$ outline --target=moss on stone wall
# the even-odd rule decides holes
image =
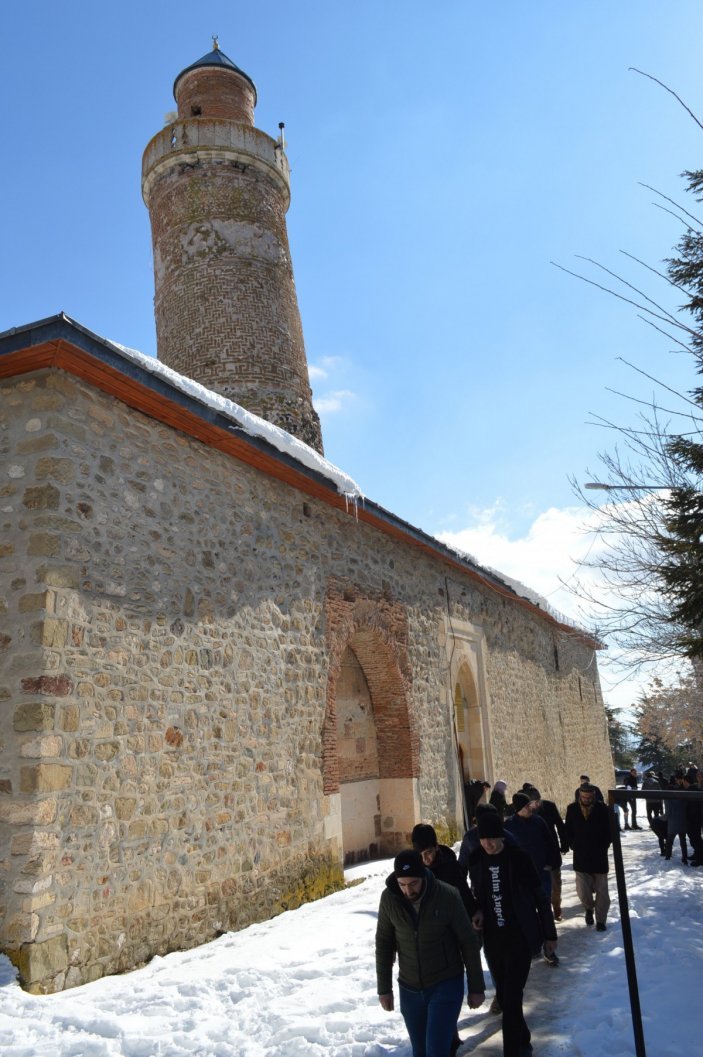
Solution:
[[[304,903],[318,899],[344,888],[344,874],[341,864],[331,858],[321,856],[306,861],[298,877],[285,887],[277,904],[276,912],[295,909]]]

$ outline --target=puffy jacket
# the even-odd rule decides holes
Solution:
[[[378,994],[388,994],[392,989],[392,968],[397,952],[399,969],[399,982],[413,988],[424,989],[462,974],[466,968],[469,993],[483,993],[485,989],[478,940],[457,889],[435,879],[430,870],[425,870],[425,891],[417,915],[401,892],[394,874],[389,875],[380,901],[376,934],[376,963]]]

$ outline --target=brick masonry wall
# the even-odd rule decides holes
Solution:
[[[287,430],[322,451],[319,420],[313,406],[285,219],[287,200],[276,171],[238,161],[235,153],[222,147],[214,158],[204,150],[196,154],[184,152],[151,183],[148,198],[154,252],[155,308],[159,358],[167,365]],[[180,127],[185,140],[189,138],[187,123]]]
[[[228,68],[198,67],[179,77],[176,92],[179,117],[183,119],[199,116],[206,118],[224,118],[248,125],[253,125],[255,100],[254,91],[247,79]]]
[[[196,944],[329,890],[341,881],[342,848],[329,821],[339,779],[330,747],[334,685],[349,641],[384,712],[377,724],[379,763],[389,781],[404,777],[415,784],[421,818],[456,831],[446,654],[441,634],[446,612],[484,627],[494,774],[518,785],[528,777],[565,805],[584,766],[599,784],[609,785],[612,775],[593,653],[540,619],[441,563],[137,413],[59,371],[0,383],[0,947],[19,963],[25,984],[34,990],[55,990],[130,967],[155,954]]]

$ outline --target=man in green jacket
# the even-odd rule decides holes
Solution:
[[[464,992],[464,970],[467,976],[469,1008],[476,1008],[484,1002],[484,985],[478,941],[457,890],[436,879],[424,865],[420,853],[408,850],[400,853],[395,859],[393,872],[388,878],[380,902],[376,935],[376,964],[379,1000],[384,1010],[393,1011],[392,968],[397,952],[399,967],[398,981],[401,1011],[411,1040],[413,1057],[448,1057]]]

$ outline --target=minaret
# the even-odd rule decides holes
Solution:
[[[282,134],[277,141],[254,127],[255,84],[221,51],[214,37],[214,50],[181,72],[173,85],[179,115],[152,139],[145,150],[142,167],[142,193],[151,218],[154,257],[157,348],[160,361],[279,426],[323,453],[320,423],[313,406],[285,220],[290,199],[289,172]]]

